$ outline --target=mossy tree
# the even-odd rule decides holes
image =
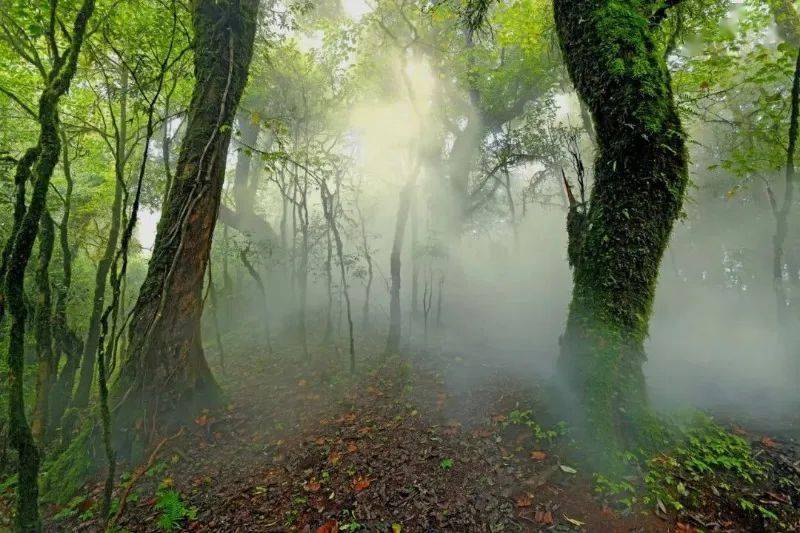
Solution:
[[[257,0],[197,0],[191,4],[193,26],[195,31],[195,86],[188,112],[186,135],[183,140],[173,184],[165,202],[147,274],[132,315],[129,331],[129,345],[118,378],[111,391],[112,407],[117,410],[118,428],[134,431],[136,427],[149,429],[142,433],[123,439],[122,454],[136,452],[130,445],[147,442],[152,427],[162,427],[190,412],[192,408],[212,402],[218,395],[218,388],[205,359],[200,338],[200,323],[203,307],[202,289],[219,207],[232,124],[247,78],[252,52],[258,7]]]
[[[569,260],[573,270],[574,289],[562,345],[560,367],[567,382],[577,393],[584,412],[584,428],[595,452],[591,458],[600,468],[613,466],[618,452],[643,445],[652,426],[643,371],[644,349],[661,260],[669,240],[673,224],[680,215],[688,178],[685,138],[672,95],[670,76],[659,29],[670,8],[680,1],[606,0],[555,0],[554,7],[556,24],[564,59],[577,91],[590,109],[596,129],[597,151],[593,191],[587,206],[574,204],[569,215]]]
[[[24,353],[26,316],[25,293],[25,273],[39,228],[39,223],[46,209],[47,195],[52,175],[59,158],[61,148],[59,130],[59,102],[70,86],[77,70],[78,59],[95,5],[93,0],[84,0],[79,9],[65,50],[60,50],[56,31],[57,2],[53,1],[49,3],[49,25],[46,36],[52,63],[47,69],[34,55],[34,64],[38,63],[45,85],[39,98],[37,115],[39,130],[36,145],[28,150],[18,163],[16,174],[17,195],[14,210],[14,230],[9,242],[4,284],[8,310],[11,320],[8,345],[9,389],[8,407],[11,443],[18,453],[18,472],[16,528],[21,531],[40,531],[41,527],[38,509],[38,475],[41,458],[26,417],[23,387]],[[30,199],[26,207],[25,185],[28,180],[33,181]],[[22,48],[21,56],[27,54]]]

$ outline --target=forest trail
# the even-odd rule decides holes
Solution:
[[[133,497],[118,525],[130,531],[164,531],[163,521],[190,531],[393,531],[695,531],[669,517],[638,509],[630,513],[607,506],[594,493],[591,475],[575,469],[563,458],[567,444],[543,406],[544,391],[526,375],[451,355],[414,353],[405,358],[382,359],[378,343],[361,351],[359,372],[353,377],[345,369],[345,353],[313,348],[311,361],[304,361],[298,346],[278,346],[276,355],[268,356],[258,344],[227,347],[237,353],[223,374],[213,353],[209,355],[222,386],[229,395],[225,407],[202,414],[177,438],[171,439],[132,490]],[[51,530],[98,530],[94,517],[75,513],[69,520],[51,523]],[[102,489],[99,483],[76,508],[89,508]]]

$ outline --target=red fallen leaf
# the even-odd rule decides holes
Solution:
[[[363,427],[358,430],[358,433],[363,435],[369,433],[374,430],[370,427]]]
[[[772,439],[766,436],[761,439],[761,444],[765,447],[769,448],[773,448],[776,446],[776,442]]]
[[[535,461],[541,461],[545,460],[548,456],[546,452],[540,451],[532,451],[530,454],[530,458]]]
[[[533,496],[529,493],[524,493],[516,497],[516,506],[520,508],[530,507],[533,502]]]
[[[538,523],[544,525],[553,525],[554,522],[552,513],[549,511],[536,511],[534,516],[534,520]]]
[[[502,414],[500,414],[492,416],[492,421],[496,423],[498,423],[506,421],[507,417],[506,416]]]
[[[207,414],[203,413],[195,419],[195,423],[199,426],[203,427],[207,425],[209,421],[209,418]]]
[[[350,453],[354,453],[358,451],[358,447],[353,441],[347,443],[347,451]]]
[[[678,522],[676,525],[676,533],[696,533],[697,529],[692,526],[684,523]]]
[[[330,453],[328,460],[331,465],[335,466],[341,461],[342,455],[341,453],[335,451]]]
[[[477,429],[472,432],[473,437],[480,438],[487,438],[493,435],[494,434],[490,431],[485,429]]]
[[[317,492],[321,489],[321,484],[315,480],[310,480],[304,485],[304,489],[309,492]]]
[[[360,492],[364,490],[370,486],[372,480],[368,478],[363,476],[359,476],[352,481],[353,488],[356,493]]]
[[[334,519],[330,519],[326,522],[320,526],[316,529],[316,533],[338,533],[339,529],[338,522]]]

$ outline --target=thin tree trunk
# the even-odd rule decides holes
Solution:
[[[793,207],[794,195],[795,167],[795,155],[798,137],[798,116],[800,112],[800,53],[798,53],[794,74],[791,95],[791,105],[789,135],[785,175],[785,185],[782,205],[779,209],[771,189],[768,190],[773,211],[776,221],[776,230],[773,239],[774,252],[773,257],[773,277],[779,326],[785,330],[789,325],[789,309],[787,301],[787,292],[784,280],[785,246],[789,228],[789,216]]]
[[[413,212],[411,216],[411,260],[412,264],[411,297],[411,318],[413,323],[415,317],[418,317],[419,312],[418,297],[419,274],[418,247],[418,216],[419,212],[416,194],[413,193],[411,203]]]
[[[39,237],[39,253],[35,277],[37,296],[34,326],[34,331],[36,342],[37,364],[36,396],[31,426],[31,431],[34,439],[41,445],[46,442],[48,434],[48,421],[50,392],[52,383],[53,367],[52,304],[49,270],[54,244],[55,233],[53,220],[46,210],[41,217]]]
[[[71,172],[71,166],[66,135],[62,127],[61,132],[62,143],[64,147],[62,151],[62,167],[67,186],[64,196],[64,206],[59,228],[59,243],[61,252],[63,279],[57,291],[53,323],[54,345],[54,375],[58,368],[58,363],[62,354],[65,358],[65,363],[55,382],[52,393],[51,412],[50,416],[54,425],[59,424],[70,399],[76,373],[79,365],[82,352],[82,343],[76,334],[69,329],[66,310],[72,279],[72,251],[69,245],[68,230],[70,220],[72,199],[74,184]]]
[[[330,221],[326,230],[326,257],[324,266],[325,268],[327,295],[326,320],[325,331],[323,339],[324,343],[329,343],[333,337],[333,300],[332,277],[332,254],[333,245],[331,237]],[[322,196],[323,208],[325,207],[326,198],[324,190],[321,187],[320,191]]]
[[[215,330],[215,338],[217,346],[221,372],[226,375],[225,358],[224,348],[221,337],[221,330],[218,318],[219,302],[216,289],[211,274],[211,265],[209,265],[209,290],[212,306],[212,318]]]
[[[248,272],[255,282],[262,297],[264,308],[264,320],[265,340],[267,347],[268,353],[272,355],[273,351],[271,340],[271,332],[269,314],[269,302],[265,285],[260,275],[249,260],[247,248],[240,251],[240,259]]]
[[[83,353],[78,386],[73,401],[73,406],[82,408],[88,405],[94,374],[95,357],[97,352],[100,333],[100,319],[105,305],[105,293],[112,262],[116,251],[120,232],[123,207],[123,196],[125,189],[125,175],[127,140],[127,109],[128,71],[124,67],[121,72],[120,81],[121,88],[119,118],[115,133],[115,185],[108,236],[103,255],[98,264],[96,273],[91,313]]]
[[[402,323],[402,315],[400,298],[401,292],[401,257],[405,232],[408,220],[413,192],[420,166],[417,165],[400,194],[400,198],[397,215],[393,243],[390,258],[390,275],[391,279],[390,294],[390,318],[389,331],[387,337],[386,354],[398,353],[400,347]]]
[[[371,288],[373,282],[374,274],[373,263],[368,241],[366,226],[366,222],[357,199],[356,202],[356,208],[359,218],[363,251],[365,259],[367,263],[367,280],[365,288],[365,297],[362,309],[362,327],[367,328],[369,323]]]
[[[340,270],[342,289],[345,300],[346,315],[348,324],[350,367],[351,372],[355,371],[354,327],[351,308],[351,302],[348,287],[344,260],[343,245],[340,233],[335,219],[334,204],[334,196],[328,189],[327,184],[323,182],[320,187],[323,192],[323,207],[328,225],[334,236],[337,254]]]

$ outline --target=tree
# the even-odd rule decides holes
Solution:
[[[574,288],[561,349],[560,368],[567,382],[573,387],[585,412],[584,426],[592,441],[597,463],[613,467],[616,453],[642,443],[648,435],[649,408],[642,367],[659,266],[674,223],[680,215],[688,177],[684,135],[673,97],[663,46],[659,41],[659,29],[672,2],[556,0],[554,6],[556,24],[563,56],[577,91],[590,109],[596,129],[598,149],[595,165],[594,183],[588,206],[573,205],[569,213],[568,228]]]
[[[162,426],[184,416],[193,408],[214,402],[218,396],[218,387],[209,369],[203,353],[200,334],[200,320],[203,308],[202,290],[220,199],[233,118],[246,83],[253,45],[258,7],[257,0],[200,0],[192,5],[192,21],[195,33],[195,86],[174,179],[158,228],[152,258],[131,318],[128,347],[118,378],[111,391],[112,404],[120,409],[117,419],[120,427],[133,429],[135,420],[159,420]],[[123,439],[126,446],[153,436],[147,428],[141,434]]]
[[[39,221],[46,208],[46,200],[52,174],[60,155],[60,148],[58,104],[61,98],[68,90],[77,69],[77,64],[89,20],[94,11],[94,0],[84,0],[76,16],[66,50],[60,50],[56,32],[57,4],[54,0],[49,6],[49,23],[47,36],[52,62],[50,69],[43,74],[46,84],[39,98],[38,112],[39,132],[36,146],[29,149],[18,163],[16,175],[17,194],[14,220],[19,222],[9,240],[10,244],[4,282],[5,295],[11,320],[8,345],[9,377],[10,387],[8,403],[11,441],[18,454],[17,516],[16,521],[17,529],[24,531],[37,531],[41,529],[38,507],[38,475],[41,458],[26,418],[23,391],[23,378],[26,308],[24,300],[25,272],[39,227]],[[33,183],[29,205],[25,206],[25,184],[30,179]]]

